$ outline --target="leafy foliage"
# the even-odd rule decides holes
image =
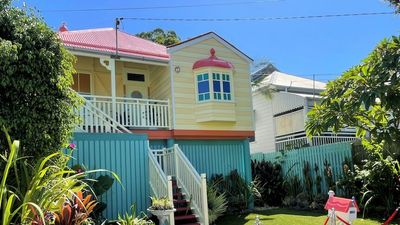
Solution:
[[[396,8],[398,14],[400,11],[400,0],[385,0],[388,2],[393,6]]]
[[[256,201],[257,206],[258,205],[264,206],[264,204],[271,206],[280,206],[285,195],[284,188],[284,181],[282,173],[282,166],[276,163],[272,163],[268,161],[262,161],[260,162],[256,161],[252,161],[252,172],[253,180],[257,180],[261,184],[261,188],[259,189],[261,196],[261,202]]]
[[[101,196],[109,190],[112,186],[114,182],[114,180],[111,176],[107,175],[101,175],[97,177],[91,176],[85,176],[84,179],[83,179],[88,186],[88,188],[86,188],[86,191],[91,193],[96,197],[97,201],[97,203],[92,212],[90,216],[95,223],[98,224],[106,220],[103,215],[103,211],[107,208],[107,204],[105,202],[101,201]],[[85,172],[86,168],[78,164],[72,167],[73,170],[79,173]]]
[[[148,220],[146,216],[142,217],[137,217],[136,214],[136,208],[133,204],[133,206],[131,206],[131,214],[128,214],[127,212],[123,215],[118,215],[118,225],[154,225],[154,223],[152,221]]]
[[[209,219],[209,224],[212,224],[221,216],[227,211],[228,203],[225,193],[219,193],[215,183],[210,183],[207,188],[208,209]]]
[[[150,207],[150,209],[155,210],[170,210],[174,208],[174,206],[172,202],[166,197],[156,198],[158,197],[151,197],[151,201],[152,203]]]
[[[176,32],[171,30],[165,31],[164,30],[160,28],[157,28],[152,31],[146,32],[142,32],[135,35],[138,36],[138,37],[152,41],[159,44],[167,46],[179,43],[180,42],[180,38],[177,36]]]
[[[215,184],[215,186],[220,194],[225,193],[228,201],[228,211],[232,212],[237,211],[242,211],[247,209],[249,203],[253,197],[261,197],[259,190],[258,182],[254,182],[248,183],[241,177],[237,170],[232,170],[228,175],[224,176],[222,174],[212,175],[210,181]]]
[[[323,94],[325,97],[320,105],[315,106],[309,114],[309,119],[306,126],[309,135],[318,134],[326,130],[331,129],[338,131],[342,128],[350,126],[357,128],[357,134],[362,140],[363,147],[368,151],[368,159],[358,165],[361,170],[355,170],[355,175],[348,169],[344,177],[339,183],[348,194],[356,190],[359,183],[363,184],[361,191],[364,209],[372,205],[375,212],[380,211],[388,213],[398,205],[400,189],[399,185],[400,169],[399,160],[396,155],[400,152],[400,90],[400,36],[394,36],[389,39],[384,39],[369,55],[361,64],[353,67],[336,80],[329,82],[326,90]],[[398,6],[399,1],[392,1],[393,5]],[[329,174],[326,168],[325,175]],[[331,183],[328,178],[327,183]]]
[[[93,195],[87,194],[84,198],[84,194],[80,191],[73,195],[71,199],[67,198],[65,202],[62,205],[59,211],[54,214],[54,225],[74,225],[91,224],[89,217],[94,208],[97,204],[95,200],[91,200]]]
[[[1,1],[0,6],[0,94],[0,124],[7,128],[12,138],[21,141],[21,156],[31,156],[38,159],[62,148],[67,142],[78,118],[74,112],[78,105],[79,101],[73,91],[70,90],[72,79],[74,57],[64,49],[56,33],[51,30],[44,22],[33,13],[29,13],[25,11],[9,5],[9,1]],[[0,148],[6,149],[7,144],[3,135],[0,139]]]
[[[335,80],[328,83],[326,91],[322,94],[325,98],[322,100],[321,105],[316,105],[309,113],[309,119],[306,126],[308,134],[312,135],[321,133],[331,128],[336,132],[347,126],[356,127],[358,136],[364,138],[368,131],[370,135],[370,142],[379,143],[384,141],[388,144],[400,142],[400,131],[398,128],[400,124],[400,91],[399,93],[400,79],[399,73],[400,69],[400,37],[395,36],[390,39],[384,39],[361,64],[356,66],[345,72],[342,76]]]

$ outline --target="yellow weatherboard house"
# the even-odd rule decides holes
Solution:
[[[79,150],[76,154],[77,161],[91,168],[101,164],[103,168],[120,171],[122,175],[121,180],[128,179],[127,190],[141,195],[125,194],[117,188],[112,190],[113,199],[118,194],[120,201],[109,204],[119,209],[128,209],[131,202],[136,202],[140,210],[145,210],[149,203],[147,196],[167,196],[173,201],[176,208],[191,208],[189,213],[176,212],[170,216],[170,221],[182,224],[208,224],[206,179],[217,174],[227,175],[235,170],[247,183],[251,181],[249,144],[248,138],[254,136],[250,70],[252,59],[224,39],[212,32],[201,35],[172,46],[166,47],[111,28],[70,31],[63,25],[59,31],[59,36],[65,46],[76,58],[73,89],[84,99],[85,104],[79,112],[83,122],[77,127],[74,138]],[[108,206],[107,214],[112,217],[117,211]],[[87,159],[87,151],[96,155],[96,160]],[[135,182],[131,182],[133,174],[137,174]],[[181,196],[191,196],[189,207],[189,199]],[[182,193],[171,193],[179,189]],[[174,184],[181,189],[171,188]]]

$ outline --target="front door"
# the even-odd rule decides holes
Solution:
[[[143,70],[132,70],[125,73],[124,85],[125,83],[125,97],[127,98],[127,102],[125,112],[128,116],[127,126],[136,127],[146,127],[148,123],[147,120],[147,111],[145,102],[148,97],[148,76],[147,71]]]

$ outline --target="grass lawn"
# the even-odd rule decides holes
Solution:
[[[259,215],[260,220],[262,224],[267,225],[269,224],[278,225],[323,225],[327,215],[319,212],[307,211],[292,210],[286,209],[271,209],[269,210],[238,215],[231,215],[220,218],[217,222],[217,225],[254,225],[256,215]],[[354,223],[354,225],[379,225],[382,224],[376,221],[370,220],[357,219]]]

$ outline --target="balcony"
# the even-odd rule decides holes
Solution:
[[[305,132],[296,133],[296,134],[283,135],[275,138],[275,145],[276,151],[290,150],[295,149],[312,146],[316,146],[335,143],[342,142],[353,142],[359,140],[355,136],[355,132],[350,131],[348,132],[335,133],[329,132],[324,132],[319,136],[315,136],[310,139],[307,136]]]
[[[81,95],[85,100],[85,107],[80,111],[80,115],[83,121],[82,126],[82,130],[90,130],[93,132],[106,132],[111,129],[107,127],[117,124],[119,127],[123,127],[127,129],[166,129],[170,128],[170,108],[169,100],[163,100],[145,99],[118,97],[114,98],[107,96]]]

